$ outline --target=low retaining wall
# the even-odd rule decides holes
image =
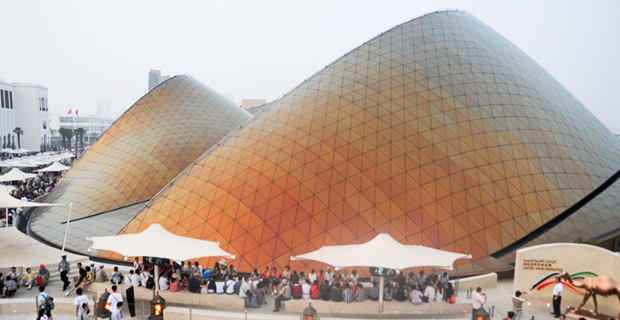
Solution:
[[[33,314],[37,312],[36,303],[34,296],[31,298],[18,298],[4,299],[0,300],[0,315],[31,313]],[[56,313],[75,314],[74,299],[66,298],[54,298],[55,307],[52,313]],[[93,302],[89,300],[89,306],[94,309]]]
[[[459,279],[459,291],[466,291],[470,288],[477,289],[475,288],[480,287],[483,289],[489,289],[497,287],[497,281],[498,277],[496,273],[493,272],[482,275]],[[456,280],[449,281],[455,286]]]

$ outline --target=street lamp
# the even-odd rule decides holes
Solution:
[[[318,319],[316,310],[311,306],[311,304],[310,302],[308,307],[304,309],[302,316],[302,320],[316,320]]]
[[[147,319],[156,320],[154,319],[163,320],[163,310],[165,307],[165,301],[162,297],[157,294],[156,294],[154,298],[150,301],[151,307],[151,316]]]

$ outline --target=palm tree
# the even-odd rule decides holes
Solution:
[[[15,129],[14,127],[13,134],[14,132],[17,136],[18,144],[18,149],[22,148],[21,147],[20,138],[20,136],[24,134],[24,131],[20,128],[22,127],[16,127]]]
[[[83,150],[83,139],[84,135],[86,132],[84,128],[80,127],[75,130],[76,136],[76,137],[79,136],[80,144],[80,146]],[[77,146],[77,142],[76,140],[76,144]]]
[[[71,137],[73,133],[73,130],[69,128],[60,128],[58,131],[58,133],[62,136],[62,140],[63,148],[67,148],[67,137],[68,139],[69,150],[71,150]]]

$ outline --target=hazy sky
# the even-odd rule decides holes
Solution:
[[[36,83],[48,87],[51,112],[66,112],[71,108],[79,108],[81,114],[96,113],[96,98],[109,98],[112,102],[113,112],[123,111],[146,92],[149,69],[160,69],[164,75],[188,74],[221,93],[232,93],[237,104],[243,98],[276,99],[317,71],[365,41],[397,24],[431,11],[447,8],[465,9],[517,45],[552,74],[606,125],[616,133],[620,131],[620,104],[617,99],[620,88],[620,1],[386,1],[181,1],[0,1],[0,38],[0,78],[10,82]]]

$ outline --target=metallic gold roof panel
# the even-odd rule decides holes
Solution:
[[[179,235],[219,241],[223,249],[238,256],[234,264],[244,271],[271,265],[281,268],[288,264],[290,256],[305,253],[327,245],[360,243],[372,239],[377,233],[388,232],[398,241],[473,254],[472,273],[505,266],[488,255],[518,240],[567,209],[609,178],[620,166],[620,143],[585,107],[539,65],[502,36],[467,13],[446,11],[418,17],[379,35],[335,61],[284,96],[263,109],[219,147],[207,153],[149,203],[121,233],[140,232],[154,222]]]
[[[234,129],[251,117],[249,113],[206,86],[188,76],[176,76],[162,83],[143,96],[107,129],[77,161],[50,195],[46,198],[46,202],[73,204],[72,220],[82,218],[148,201],[201,155]],[[40,210],[32,223],[34,232],[44,237],[54,229],[65,229],[58,223],[66,219],[66,209]]]
[[[449,11],[426,15],[389,30],[354,49],[257,114],[254,119],[213,150],[203,156],[149,204],[121,233],[136,233],[157,222],[178,235],[220,241],[224,250],[238,255],[235,264],[243,270],[272,265],[282,268],[292,255],[309,252],[325,245],[360,243],[372,239],[377,233],[387,232],[401,242],[473,254],[472,273],[500,265],[488,255],[512,243],[552,219],[596,188],[620,168],[620,144],[587,109],[533,60],[500,35],[469,14]]]

